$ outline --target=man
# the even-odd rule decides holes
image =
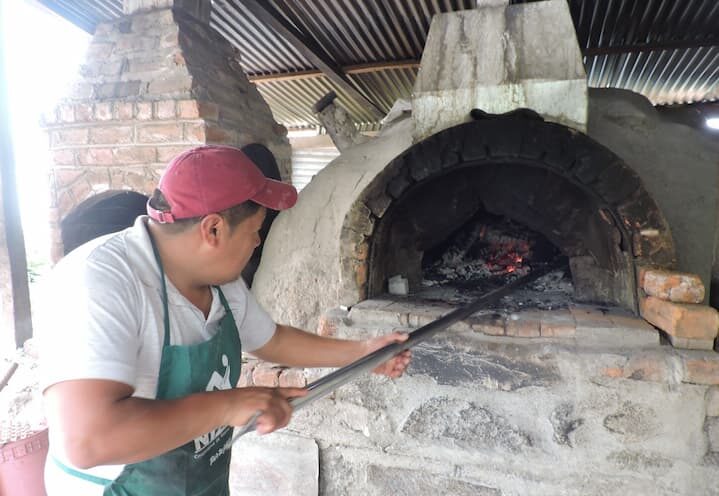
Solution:
[[[50,452],[46,466],[46,483],[49,495],[228,495],[230,426],[244,425],[258,411],[257,430],[266,434],[287,425],[293,410],[288,400],[307,393],[301,388],[234,388],[239,378],[242,350],[261,359],[290,366],[329,367],[345,365],[389,343],[403,341],[407,335],[395,333],[364,342],[325,338],[273,322],[249,292],[239,276],[260,240],[258,235],[268,208],[281,211],[294,205],[298,196],[294,187],[266,178],[240,149],[222,146],[203,146],[180,154],[169,165],[147,207],[149,216],[139,217],[132,228],[89,242],[67,255],[54,270],[53,306],[47,312],[53,329],[46,328],[41,339],[46,409],[50,432]],[[402,374],[410,359],[408,351],[380,366],[376,371],[395,378]]]

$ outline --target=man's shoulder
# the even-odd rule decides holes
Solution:
[[[137,269],[135,260],[144,258],[143,256],[132,252],[137,249],[127,240],[129,232],[125,230],[97,238],[77,248],[64,257],[55,267],[50,275],[51,283],[91,285],[95,283],[112,285],[113,281],[121,284],[138,281],[141,271]]]

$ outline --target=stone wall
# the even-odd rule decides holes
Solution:
[[[719,462],[719,358],[715,352],[678,350],[660,343],[658,333],[639,319],[576,307],[571,310],[575,333],[543,337],[495,336],[461,325],[416,348],[408,373],[398,381],[367,375],[341,388],[331,396],[297,412],[286,433],[314,440],[319,448],[320,494],[413,495],[579,495],[586,496],[640,494],[665,495],[718,495],[713,479]],[[427,309],[413,309],[399,302],[366,300],[348,312],[336,308],[322,319],[335,336],[357,338],[422,325]],[[284,459],[280,449],[266,454],[265,463]],[[625,339],[613,342],[606,339],[607,333],[621,334]],[[255,443],[248,437],[237,448]]]
[[[51,220],[53,235],[53,257],[56,261],[63,254],[58,224],[73,208],[98,193],[110,190],[130,190],[150,194],[164,166],[177,153],[193,146],[214,143],[242,146],[252,143],[261,143],[268,147],[276,157],[283,179],[290,180],[290,148],[285,129],[274,121],[268,106],[240,68],[238,52],[216,32],[182,11],[165,8],[137,13],[97,27],[79,78],[68,97],[44,118],[55,163],[50,173],[51,189]]]

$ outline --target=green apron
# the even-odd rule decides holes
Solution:
[[[103,496],[151,495],[156,496],[198,496],[221,496],[229,494],[230,447],[227,445],[232,435],[232,427],[222,426],[213,431],[171,451],[146,461],[126,465],[121,473],[114,481],[94,476],[74,469],[54,460],[63,470],[77,477],[105,486]],[[232,313],[221,289],[217,287],[219,296],[226,313],[220,322],[218,331],[210,340],[195,345],[181,346],[169,344],[169,318],[165,277],[159,254],[153,241],[153,250],[161,272],[164,315],[164,339],[156,399],[174,399],[194,393],[234,387],[239,378],[241,363],[241,343]]]

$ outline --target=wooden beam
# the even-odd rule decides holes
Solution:
[[[299,31],[295,26],[290,23],[267,2],[261,2],[257,0],[240,0],[243,6],[253,14],[256,18],[292,44],[296,49],[323,73],[346,94],[368,109],[378,117],[383,117],[384,113],[380,108],[361,93],[347,78],[343,71],[332,62],[329,57],[319,45]]]
[[[4,344],[11,341],[18,347],[22,346],[26,340],[32,337],[32,325],[26,255],[20,215],[15,174],[15,168],[8,112],[4,111],[0,113],[0,294],[3,298],[0,302],[0,328],[3,333],[13,333],[13,337],[6,335],[1,337],[0,341]],[[0,108],[8,109],[7,73],[3,54],[5,48],[0,38]],[[3,9],[0,4],[0,17]]]
[[[310,79],[322,77],[326,74],[319,70],[308,70],[306,71],[299,71],[291,72],[275,73],[264,75],[248,75],[249,81],[258,84],[269,83],[273,82],[306,79]]]
[[[587,48],[582,51],[585,56],[614,55],[629,53],[635,53],[667,50],[680,49],[686,49],[708,47],[715,47],[719,46],[719,40],[701,41],[689,41],[678,40],[674,41],[654,43],[597,47]]]
[[[345,66],[340,69],[345,74],[360,74],[365,73],[378,72],[386,70],[399,69],[415,68],[419,67],[419,61],[415,60],[400,60],[398,61],[384,61],[373,63]],[[301,71],[277,73],[262,75],[249,75],[248,78],[251,82],[258,84],[273,82],[315,78],[324,76],[324,72],[317,70],[308,70],[306,71]]]
[[[419,60],[411,59],[405,59],[407,60],[387,61],[382,61],[371,63],[347,66],[343,67],[344,72],[348,74],[357,74],[375,72],[387,70],[398,69],[418,68],[420,64]]]

